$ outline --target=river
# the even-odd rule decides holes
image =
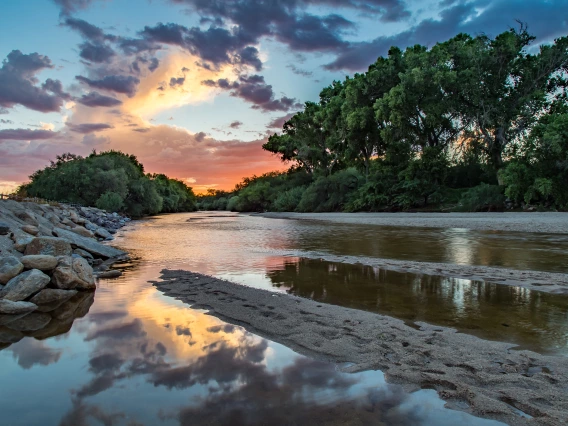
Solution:
[[[371,227],[264,218],[255,216],[202,212],[164,215],[136,222],[121,230],[113,244],[128,251],[134,260],[117,266],[125,272],[119,279],[101,280],[95,294],[74,299],[45,326],[14,332],[0,326],[0,381],[0,406],[3,424],[12,425],[267,424],[495,425],[500,423],[445,408],[444,403],[430,388],[407,394],[400,386],[387,384],[380,370],[351,374],[341,372],[343,367],[307,358],[279,344],[253,334],[161,294],[148,281],[157,280],[162,269],[186,269],[228,279],[247,285],[394,316],[407,322],[422,321],[444,325],[488,339],[507,341],[543,353],[567,354],[567,319],[568,297],[502,285],[381,270],[364,265],[332,262],[308,256],[316,253],[493,266],[556,272],[568,253],[568,238],[548,235],[447,230]]]

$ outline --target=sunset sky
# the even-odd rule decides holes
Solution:
[[[150,173],[160,172],[185,181],[199,193],[207,188],[232,189],[243,177],[284,168],[275,157],[261,149],[262,142],[307,101],[316,101],[321,88],[352,73],[363,71],[392,45],[403,47],[417,43],[429,46],[462,32],[495,35],[516,25],[516,19],[525,22],[541,44],[568,33],[568,0],[502,0],[498,1],[408,0],[48,0],[0,0],[0,154],[0,193],[12,190],[36,170],[44,167],[58,154],[69,152],[87,156],[92,150],[118,149],[136,155]]]

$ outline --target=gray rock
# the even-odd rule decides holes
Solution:
[[[26,311],[25,313],[15,314],[0,314],[0,326],[6,325],[28,314],[30,312]],[[27,302],[9,302],[12,303],[29,303]]]
[[[0,293],[0,298],[13,301],[20,301],[24,300],[30,296],[46,287],[50,281],[50,277],[36,269],[27,271],[11,279]]]
[[[0,284],[5,284],[23,271],[24,265],[14,256],[9,256],[0,258]]]
[[[97,242],[92,239],[80,236],[72,232],[58,228],[53,230],[57,236],[65,239],[76,246],[89,252],[92,254],[100,257],[109,258],[121,256],[126,253],[122,251],[109,246],[104,245]]]
[[[84,250],[80,249],[75,249],[72,254],[76,254],[88,260],[90,259],[94,259],[94,257],[88,252]]]
[[[95,235],[105,239],[110,239],[114,238],[112,236],[106,229],[99,227],[94,231]]]
[[[38,225],[38,222],[34,214],[28,211],[24,210],[20,211],[18,211],[14,213],[16,217],[26,223],[35,227],[39,226]]]
[[[26,269],[38,269],[42,271],[51,271],[57,266],[58,262],[57,258],[53,256],[47,255],[25,255],[20,260]]]
[[[0,314],[16,315],[29,313],[34,311],[39,307],[33,303],[26,302],[20,301],[15,302],[10,300],[0,300]]]
[[[50,322],[52,318],[49,314],[38,312],[34,312],[25,316],[6,325],[10,329],[22,332],[34,331],[42,329],[46,327]]]
[[[7,235],[10,231],[10,227],[7,223],[3,222],[0,222],[0,235]]]
[[[20,331],[13,330],[4,326],[0,326],[0,342],[4,342],[15,343],[21,340],[24,336]]]
[[[71,229],[71,232],[73,232],[81,236],[91,238],[93,237],[93,232],[92,232],[85,228],[80,226],[78,226],[76,227]]]
[[[85,228],[90,231],[95,231],[98,227],[98,226],[90,222],[86,222],[85,224]]]
[[[121,276],[122,274],[122,272],[118,270],[107,270],[109,271],[104,271],[97,274],[97,277],[100,278],[108,279],[109,278],[116,278]]]
[[[37,305],[43,305],[55,303],[60,303],[64,302],[72,297],[77,294],[77,290],[66,290],[46,288],[42,290],[30,299],[30,302]]]
[[[93,270],[86,260],[80,257],[76,258],[67,256],[59,258],[59,262],[53,273],[51,281],[57,289],[68,290],[73,289],[86,290],[95,289],[96,287],[93,274]]]
[[[34,236],[38,234],[39,232],[39,231],[38,227],[30,225],[26,225],[21,228],[22,230],[23,231],[29,234]]]
[[[52,237],[36,237],[28,244],[25,251],[25,255],[40,255],[63,256],[70,256],[72,252],[71,244],[65,239]]]
[[[12,233],[12,239],[14,242],[14,248],[18,251],[23,253],[28,245],[35,238],[29,234],[24,232],[19,229],[15,229]]]

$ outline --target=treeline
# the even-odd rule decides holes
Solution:
[[[510,208],[531,205],[551,209],[568,209],[568,111],[566,93],[568,62],[568,37],[558,38],[554,43],[535,48],[530,45],[534,38],[523,25],[518,29],[505,32],[494,38],[461,34],[430,49],[417,45],[405,49],[391,48],[387,57],[381,57],[364,73],[335,82],[321,91],[319,102],[307,102],[304,109],[284,124],[281,134],[272,135],[262,147],[292,165],[289,171],[247,178],[230,193],[214,191],[198,199],[200,208],[213,208],[243,211],[387,211],[447,208],[459,210],[481,210]]]
[[[45,168],[37,171],[30,176],[30,182],[21,186],[18,191],[21,195],[25,195],[63,202],[76,203],[88,206],[94,206],[112,212],[122,212],[134,217],[140,217],[165,212],[182,212],[196,210],[196,198],[191,188],[181,181],[169,178],[163,174],[145,174],[143,165],[134,156],[112,150],[106,152],[96,153],[95,151],[86,158],[69,153],[57,156],[55,161]]]

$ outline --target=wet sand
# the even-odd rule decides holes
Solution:
[[[405,325],[403,321],[378,314],[325,304],[310,300],[248,287],[196,273],[164,270],[160,281],[153,284],[167,295],[199,308],[208,309],[210,314],[232,323],[241,325],[250,331],[290,347],[300,353],[319,359],[340,363],[351,363],[347,371],[378,369],[384,371],[388,381],[401,384],[409,391],[421,388],[434,388],[449,406],[480,416],[518,425],[528,424],[561,425],[568,423],[568,363],[565,357],[544,356],[530,351],[515,351],[514,345],[484,340],[446,328],[417,322],[419,329]],[[533,418],[522,417],[516,410],[520,410]]]
[[[548,212],[533,212],[519,213],[515,212],[493,213],[274,213],[262,213],[262,217],[285,219],[295,219],[325,221],[340,223],[387,226],[446,228],[460,228],[476,230],[506,231],[547,233],[559,233],[564,234],[568,233],[568,213]]]

